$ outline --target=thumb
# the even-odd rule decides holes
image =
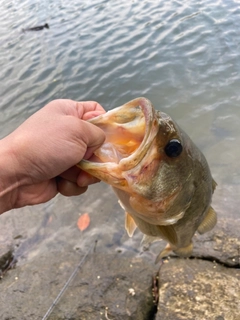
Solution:
[[[87,147],[86,153],[85,154],[83,158],[85,159],[89,159],[93,154],[95,150],[96,150],[102,145],[105,140],[106,137],[104,131],[95,125],[83,120],[82,121],[82,129],[84,133],[83,137],[82,138],[84,141]]]

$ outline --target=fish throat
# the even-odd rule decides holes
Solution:
[[[138,98],[95,118],[88,121],[105,131],[106,139],[102,146],[94,152],[94,156],[89,160],[83,160],[77,165],[83,170],[105,182],[117,188],[129,191],[129,181],[125,178],[132,175],[130,171],[139,166],[144,170],[144,165],[142,163],[158,131],[158,123],[154,116],[154,109],[150,101],[143,98]]]

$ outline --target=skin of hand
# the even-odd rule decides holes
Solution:
[[[0,141],[0,148],[2,156],[0,160],[0,213],[15,208],[47,202],[59,193],[66,196],[79,195],[86,191],[88,185],[97,182],[95,178],[83,172],[75,166],[81,159],[89,159],[93,153],[105,141],[105,134],[101,129],[85,121],[105,112],[103,108],[96,102],[91,101],[83,102],[78,102],[70,100],[61,99],[52,101],[29,118],[12,133]]]

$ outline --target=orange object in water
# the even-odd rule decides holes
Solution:
[[[81,232],[82,231],[83,231],[88,228],[88,227],[90,223],[90,217],[88,213],[83,213],[85,214],[82,214],[79,218],[77,222],[77,225]]]

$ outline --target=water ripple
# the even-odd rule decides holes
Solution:
[[[68,2],[59,0],[20,0],[11,1],[5,0],[2,5],[0,13],[0,28],[1,32],[0,43],[1,93],[0,113],[1,136],[5,135],[32,113],[54,98],[89,99],[97,100],[109,109],[137,96],[146,95],[160,109],[166,110],[186,127],[187,131],[192,132],[193,137],[210,152],[212,143],[216,143],[216,132],[223,130],[222,137],[229,136],[226,128],[211,131],[214,121],[229,114],[239,116],[239,103],[240,65],[239,54],[240,6],[235,2],[202,0],[197,2],[193,0],[185,1],[129,1],[73,0]],[[37,32],[22,32],[23,28],[44,24],[48,21],[50,29]],[[205,132],[209,139],[201,138],[200,130]],[[237,127],[233,125],[235,136],[240,134]],[[228,125],[234,120],[231,116],[228,121]]]

